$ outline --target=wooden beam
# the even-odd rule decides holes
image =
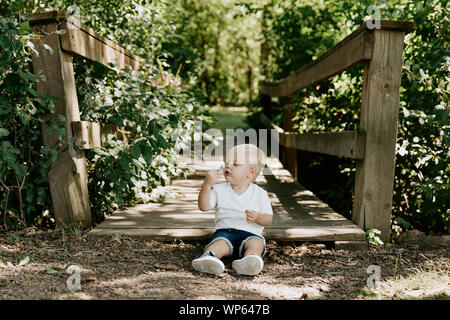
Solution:
[[[283,165],[291,174],[294,180],[298,182],[298,165],[297,148],[286,145],[283,147],[282,160]],[[283,130],[287,133],[291,133],[296,131],[294,128],[295,123],[292,119],[294,118],[294,113],[293,106],[289,104],[291,101],[291,97],[283,97],[282,100],[285,106],[284,113]]]
[[[286,133],[281,136],[280,144],[287,147],[294,148],[305,151],[314,152],[336,156],[357,159],[364,159],[364,139],[365,135],[364,132],[354,131],[343,131],[345,132],[327,133],[316,133],[298,134]]]
[[[293,148],[306,151],[315,152],[342,157],[357,159],[364,159],[365,141],[365,133],[361,131],[348,131],[333,133],[314,133],[302,134],[285,132],[285,131],[273,123],[263,114],[261,114],[261,122],[268,128],[277,130],[279,139],[278,143],[282,146]]]
[[[56,222],[57,225],[66,224],[78,225],[84,228],[92,225],[91,211],[88,194],[86,161],[84,151],[76,151],[71,142],[72,135],[71,122],[80,120],[79,109],[72,60],[72,56],[62,50],[59,39],[59,34],[52,32],[57,30],[57,22],[52,22],[48,24],[33,27],[37,34],[41,31],[47,32],[39,39],[31,40],[40,56],[31,55],[34,73],[38,75],[41,70],[48,80],[37,82],[37,93],[41,96],[49,95],[60,98],[55,103],[56,109],[53,121],[60,123],[56,115],[63,115],[66,120],[66,134],[65,141],[68,147],[59,152],[57,160],[53,163],[49,173],[49,182]],[[56,134],[47,135],[45,123],[42,128],[44,144],[48,146],[56,146],[58,142]],[[53,53],[49,53],[42,44],[47,44],[53,49]]]
[[[356,161],[355,193],[353,205],[352,220],[362,228],[375,228],[381,231],[381,239],[386,242],[390,236],[390,224],[392,209],[393,186],[395,163],[395,152],[399,106],[399,93],[401,82],[401,76],[404,38],[404,31],[375,30],[372,59],[365,64],[362,103],[360,118],[360,130],[366,131],[365,144],[365,159]]]
[[[90,60],[99,62],[110,68],[108,63],[115,62],[118,69],[124,69],[126,65],[130,65],[132,69],[137,71],[141,65],[144,65],[144,60],[138,56],[123,48],[107,38],[102,36],[70,15],[63,11],[48,11],[50,12],[35,13],[30,18],[30,25],[37,25],[54,21],[59,22],[54,31],[59,30],[65,30],[65,33],[60,35],[61,46],[63,50]]]
[[[261,113],[260,115],[260,119],[263,125],[265,125],[267,128],[274,129],[278,132],[279,135],[281,135],[285,133],[284,130],[272,122],[271,121],[264,113]]]
[[[128,141],[123,128],[119,128],[113,125],[109,124],[102,124],[94,122],[84,121],[75,121],[71,123],[74,136],[76,139],[75,144],[82,149],[92,149],[98,147],[103,147],[105,139],[108,134],[112,134],[119,140],[125,141],[123,142],[128,144]],[[82,141],[86,142],[82,145],[80,144]]]
[[[372,55],[373,30],[368,28],[368,22],[364,22],[360,27],[317,59],[299,69],[293,74],[285,78],[271,82],[261,82],[260,89],[261,94],[268,95],[275,97],[289,96],[294,94],[298,91],[334,76],[335,75],[350,68],[356,64],[369,60]],[[379,28],[374,30],[382,30],[401,31],[407,33],[414,31],[416,28],[415,23],[406,21],[381,20]]]
[[[269,95],[275,97],[281,97],[293,95],[298,91],[305,88],[327,79],[343,71],[348,69],[354,65],[363,61],[370,59],[371,55],[371,44],[370,46],[371,37],[368,33],[360,32],[346,38],[317,59],[299,69],[293,74],[283,79],[272,82],[262,82],[260,86],[260,90],[262,94]]]
[[[100,63],[108,67],[109,67],[108,63],[115,63],[116,68],[120,69],[124,69],[126,65],[130,65],[132,69],[137,71],[142,64],[143,66],[143,60],[137,56],[135,56],[106,38],[95,33],[90,29],[80,29],[76,27],[70,28],[68,24],[64,24],[59,28],[67,31],[60,37],[62,47],[64,50],[71,53]]]

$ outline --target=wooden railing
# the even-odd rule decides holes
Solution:
[[[314,61],[304,66],[288,77],[274,82],[262,82],[260,86],[261,100],[263,108],[262,121],[268,128],[277,129],[279,136],[279,143],[283,148],[283,164],[297,180],[297,149],[356,159],[356,167],[355,190],[352,213],[352,220],[362,228],[376,228],[382,232],[381,238],[385,241],[389,240],[392,203],[399,102],[404,39],[406,34],[416,29],[413,22],[381,20],[380,28],[370,30],[365,22],[355,31]],[[333,133],[320,133],[300,134],[293,132],[293,113],[291,109],[284,110],[284,129],[280,128],[270,121],[271,111],[271,97],[280,97],[288,101],[297,92],[334,76],[360,63],[364,63],[364,77],[359,130]]]
[[[127,141],[123,130],[112,125],[81,121],[75,83],[73,64],[73,54],[100,63],[111,69],[110,62],[115,64],[114,69],[121,69],[128,65],[137,71],[143,64],[144,60],[106,38],[98,34],[63,11],[53,11],[33,14],[30,18],[30,25],[36,33],[41,34],[42,38],[32,41],[40,56],[32,55],[32,62],[35,75],[39,72],[46,76],[47,80],[37,82],[37,93],[42,96],[47,94],[60,98],[56,103],[55,121],[58,121],[56,115],[63,115],[66,120],[66,141],[68,148],[60,152],[49,173],[49,182],[57,226],[63,224],[78,225],[84,228],[92,225],[92,220],[88,189],[88,177],[86,165],[85,149],[89,149],[101,146],[102,141],[101,137],[110,133],[122,140]],[[57,142],[57,135],[47,135],[44,124],[42,130],[44,145],[55,146]],[[75,147],[72,141],[73,136],[78,144],[85,142],[81,149]],[[44,47],[44,43],[52,48],[52,53]],[[65,29],[64,33],[54,32]]]

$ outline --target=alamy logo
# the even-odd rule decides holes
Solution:
[[[381,275],[381,270],[380,266],[376,265],[369,265],[366,272],[369,274],[373,274],[372,275],[368,277],[366,284],[367,288],[370,289],[375,289],[377,286],[377,282],[380,281]]]
[[[67,8],[67,13],[70,14],[70,15],[67,20],[67,27],[70,29],[80,28],[81,19],[81,15],[80,13],[81,11],[79,7],[75,5],[72,5]]]
[[[78,266],[72,265],[71,266],[67,268],[66,272],[72,275],[68,277],[68,278],[66,282],[68,290],[71,291],[77,291],[81,290],[81,270]]]
[[[381,27],[381,15],[380,10],[381,6],[373,5],[371,5],[366,8],[367,14],[371,14],[373,11],[373,13],[369,20],[368,19],[366,25],[369,30],[378,29],[382,28]]]

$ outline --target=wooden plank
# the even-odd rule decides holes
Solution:
[[[314,241],[365,241],[365,233],[356,227],[327,227],[318,226],[314,227],[308,226],[300,228],[286,228],[278,229],[266,228],[263,233],[266,240]],[[204,240],[209,239],[213,233],[213,228],[187,228],[183,229],[175,228],[169,228],[157,229],[153,228],[139,229],[132,229],[134,228],[116,230],[96,228],[87,233],[87,237],[99,237],[110,236],[114,234],[120,234],[121,236],[132,237],[162,241],[173,241],[174,239],[193,240]]]
[[[87,236],[107,236],[116,233],[124,236],[139,237],[164,241],[171,241],[176,238],[190,240],[209,239],[212,233],[214,224],[214,210],[203,212],[198,209],[197,202],[198,194],[204,175],[196,174],[194,178],[173,180],[173,184],[164,187],[165,191],[178,193],[180,197],[173,199],[167,199],[160,203],[141,204],[125,210],[117,211],[94,229],[89,232]],[[268,240],[273,239],[279,240],[328,241],[365,241],[365,233],[356,225],[335,212],[312,193],[296,182],[285,183],[275,175],[260,175],[265,181],[264,188],[268,191],[274,212],[274,219],[271,225],[265,228],[264,234]],[[276,171],[281,165],[278,159],[270,157],[269,170]],[[217,163],[204,161],[202,163],[193,165],[198,170],[216,165]],[[291,176],[285,169],[286,175]],[[220,182],[225,182],[224,178]]]
[[[279,229],[265,228],[263,235],[265,236],[267,240],[278,240],[307,241],[361,241],[365,240],[365,232],[355,226],[343,227],[326,227],[319,225],[316,226],[308,226],[292,228],[283,228]]]
[[[145,65],[145,60],[107,38],[102,36],[89,27],[85,25],[72,16],[63,11],[50,11],[31,14],[30,20],[30,25],[38,27],[43,24],[57,22],[57,26],[51,31],[62,30],[66,32],[60,36],[61,46],[63,50],[75,55],[94,61],[101,63],[107,67],[116,71],[124,68],[128,65],[139,74],[142,67],[151,73],[157,67]],[[155,79],[148,80],[157,87],[170,85],[176,85],[180,84],[179,79],[171,83],[170,76],[167,71],[160,71]],[[117,64],[114,68],[109,65],[110,61]]]
[[[261,113],[260,116],[261,121],[267,128],[271,129],[275,129],[278,133],[280,135],[284,134],[284,130],[272,122],[271,121],[264,113]]]
[[[361,131],[346,131],[334,133],[314,133],[302,134],[285,132],[285,131],[270,121],[267,116],[261,113],[261,121],[265,126],[278,132],[278,143],[282,146],[308,151],[355,159],[364,159],[365,141],[365,132]]]
[[[282,152],[282,161],[283,167],[287,169],[291,174],[294,180],[294,181],[298,181],[298,167],[297,150],[291,146],[285,145]],[[290,103],[291,97],[284,97],[282,100],[286,107],[284,113],[283,130],[287,133],[296,131],[294,128],[295,123],[292,119],[294,118],[294,112],[293,107]]]
[[[126,56],[143,64],[143,59],[136,55],[107,38],[102,36],[86,25],[82,23],[72,15],[70,15],[64,11],[58,10],[60,11],[50,11],[35,13],[30,16],[30,25],[35,25],[59,21],[58,28],[60,30],[64,30],[67,32],[61,35],[62,47],[64,50],[69,51],[74,45],[76,48],[76,44],[70,43],[75,39],[82,36],[78,34],[69,36],[68,33],[79,31],[81,31],[85,34],[93,38],[91,41],[97,41]],[[67,27],[68,23],[70,27]],[[87,58],[87,56],[82,56]]]
[[[348,69],[356,64],[369,59],[371,55],[370,48],[370,38],[366,32],[359,32],[358,34],[349,36],[335,46],[317,59],[306,65],[295,72],[291,75],[283,79],[272,82],[262,82],[260,86],[260,92],[263,94],[278,97],[289,96],[300,90],[313,85],[319,82],[329,78],[343,71]]]
[[[365,145],[365,159],[356,161],[355,192],[352,215],[352,220],[362,228],[375,228],[381,230],[381,239],[385,242],[389,240],[392,205],[394,171],[395,167],[395,151],[399,105],[399,92],[401,80],[404,35],[403,31],[374,30],[374,43],[372,59],[365,64],[362,104],[360,118],[360,129],[366,132]]]
[[[296,134],[285,133],[280,138],[280,144],[289,147],[311,152],[315,152],[330,155],[355,159],[364,159],[364,141],[365,133],[358,131],[342,131],[344,132],[328,133],[318,133]]]
[[[75,144],[82,149],[91,149],[97,147],[102,147],[107,135],[111,134],[119,140],[121,140],[127,145],[128,141],[124,128],[119,128],[113,125],[109,124],[102,124],[94,122],[84,121],[72,121],[72,128],[74,136],[76,139]],[[82,140],[86,144],[81,145]]]
[[[194,228],[180,229],[176,228],[156,229],[123,229],[116,231],[108,229],[95,228],[88,232],[87,236],[92,238],[97,237],[101,237],[110,236],[114,234],[120,234],[120,236],[146,239],[150,239],[160,241],[173,241],[174,239],[193,240],[200,240],[209,239],[213,233],[213,228]]]
[[[381,21],[380,19],[380,26],[379,30],[403,31],[406,34],[410,33],[416,30],[416,25],[415,23],[410,21],[390,20],[386,20],[382,19]],[[368,29],[367,24],[368,24],[367,20],[363,25],[366,29]]]
[[[36,12],[31,15],[29,19],[30,26],[32,26],[40,24],[45,24],[56,23],[67,20],[70,16],[69,14],[64,11],[59,10],[57,11],[52,11]],[[54,29],[53,31],[57,30],[58,29]]]
[[[99,35],[88,29],[80,29],[76,27],[71,28],[67,27],[67,24],[62,24],[59,29],[65,29],[67,32],[60,36],[62,48],[66,51],[71,53],[103,64],[104,65],[109,67],[108,63],[115,63],[117,69],[123,69],[129,64],[133,70],[138,70],[141,65],[143,65],[143,60],[137,56],[133,55],[106,38]]]
[[[57,226],[63,223],[78,225],[82,227],[91,226],[92,220],[87,185],[87,172],[84,151],[77,152],[70,141],[73,136],[71,128],[71,122],[80,120],[79,111],[72,60],[72,56],[64,52],[60,46],[59,35],[51,32],[57,29],[57,23],[51,23],[34,28],[37,34],[40,28],[49,33],[38,40],[31,40],[39,54],[39,58],[32,54],[32,62],[35,75],[42,69],[42,74],[46,76],[47,80],[37,82],[37,91],[40,96],[48,95],[59,97],[55,104],[56,108],[54,121],[58,123],[57,115],[63,115],[66,120],[66,142],[69,148],[60,152],[49,173],[49,183]],[[56,135],[47,135],[45,123],[42,128],[44,145],[54,146],[58,143]],[[52,55],[44,48],[43,43],[49,45],[53,50]]]
[[[285,78],[271,82],[261,82],[260,89],[261,94],[268,95],[275,97],[287,96],[291,95],[300,90],[313,85],[346,70],[359,63],[370,59],[372,55],[373,30],[368,28],[368,22],[366,21],[357,29],[337,44],[315,60],[296,71],[295,73]],[[379,30],[403,31],[405,33],[409,33],[415,30],[416,26],[414,22],[404,21],[380,20]]]

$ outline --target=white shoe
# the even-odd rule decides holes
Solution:
[[[235,272],[239,274],[252,276],[260,273],[264,265],[263,260],[262,258],[256,255],[248,255],[243,258],[238,260],[234,260],[232,263],[232,267]]]
[[[196,271],[213,274],[217,275],[223,273],[225,268],[223,262],[219,259],[215,257],[206,255],[202,255],[202,256],[192,261],[192,266]]]

